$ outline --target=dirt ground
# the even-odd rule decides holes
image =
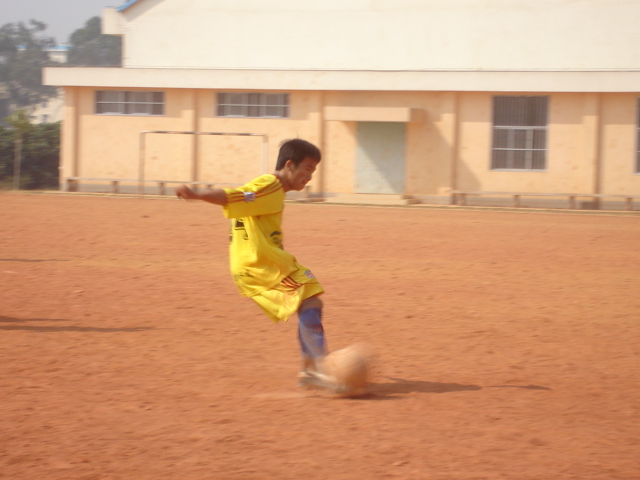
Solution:
[[[370,396],[358,399],[340,399],[295,386],[299,366],[296,323],[271,324],[250,301],[239,296],[227,270],[228,223],[216,206],[175,200],[5,193],[0,196],[0,478],[13,480],[306,479],[515,479],[640,479],[640,215],[486,211],[455,209],[354,207],[288,204],[285,213],[285,247],[314,272],[325,288],[325,327],[332,350],[363,341],[376,353]]]

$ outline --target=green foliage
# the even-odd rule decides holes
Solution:
[[[8,98],[10,103],[18,107],[33,105],[41,102],[55,95],[56,91],[54,87],[42,85],[42,68],[51,64],[45,48],[55,46],[55,41],[50,37],[43,36],[42,32],[47,28],[45,24],[31,19],[27,26],[22,22],[5,24],[0,29],[0,98]]]
[[[59,175],[58,171],[60,146],[60,122],[32,125],[23,135],[22,158],[20,189],[46,189],[57,188]],[[15,146],[18,133],[14,128],[0,126],[0,185],[9,189],[13,178],[13,169]]]
[[[8,183],[12,176],[14,148],[14,140],[15,136],[13,131],[0,125],[0,184],[4,185]]]
[[[121,66],[121,38],[116,36],[106,35],[101,34],[101,18],[96,16],[89,19],[83,28],[78,29],[73,32],[69,39],[70,47],[68,57],[68,63],[71,65],[94,66]]]
[[[5,119],[6,122],[13,127],[17,134],[17,139],[21,140],[25,133],[27,133],[32,127],[29,121],[29,117],[23,109],[18,109]]]

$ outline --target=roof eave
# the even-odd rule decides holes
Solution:
[[[120,12],[124,11],[125,10],[131,6],[141,0],[129,0],[129,1],[119,7],[117,7],[117,11]]]

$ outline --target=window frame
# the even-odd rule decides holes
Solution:
[[[94,97],[94,115],[137,116],[165,116],[165,91],[129,90],[95,90]]]
[[[275,119],[285,119],[290,118],[290,93],[243,92],[236,92],[226,91],[224,92],[217,92],[216,99],[215,116],[223,118],[252,118]]]
[[[525,172],[544,172],[548,170],[548,130],[549,96],[537,95],[495,95],[493,99],[491,160],[490,171]],[[507,101],[512,101],[512,105],[507,105]]]

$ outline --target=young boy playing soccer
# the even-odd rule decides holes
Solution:
[[[337,388],[331,377],[322,373],[322,362],[327,353],[322,318],[322,302],[319,296],[324,290],[310,270],[300,265],[294,256],[283,249],[281,223],[286,191],[302,190],[310,180],[321,159],[321,153],[317,147],[303,139],[293,139],[281,144],[274,174],[265,174],[238,188],[215,189],[199,194],[184,186],[176,190],[177,197],[188,200],[201,200],[222,206],[224,215],[231,220],[230,265],[232,276],[242,295],[252,298],[270,319],[276,322],[285,321],[297,311],[299,321],[298,334],[303,360],[303,368],[299,375],[300,386],[313,385],[333,390]]]

